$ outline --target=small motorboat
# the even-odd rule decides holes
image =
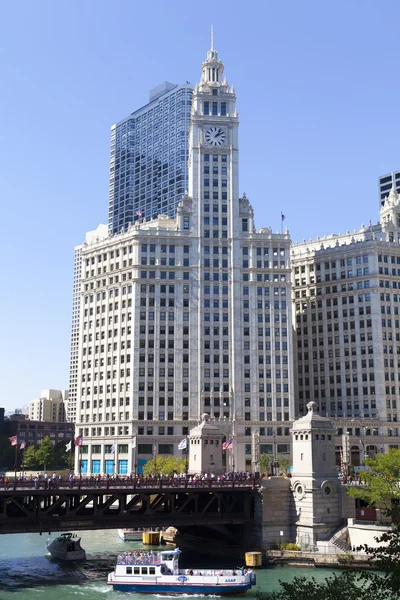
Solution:
[[[118,556],[117,563],[114,571],[108,575],[108,584],[113,586],[113,590],[155,594],[214,595],[228,595],[244,593],[257,583],[254,572],[245,568],[231,569],[180,569],[178,563],[180,549],[157,552],[153,551],[146,552],[132,551],[126,552]]]
[[[146,531],[142,528],[128,528],[124,529],[118,529],[118,536],[124,541],[142,541],[143,532]]]
[[[49,539],[47,543],[46,548],[53,558],[70,561],[79,560],[86,560],[86,551],[81,547],[80,542],[81,538],[72,533],[63,533],[52,541]]]

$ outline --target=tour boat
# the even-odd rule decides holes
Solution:
[[[138,528],[131,528],[133,529],[128,528],[126,529],[118,529],[118,536],[124,541],[141,541],[143,535],[144,529]]]
[[[64,533],[52,541],[49,538],[46,548],[53,558],[70,561],[79,560],[86,560],[86,553],[80,544],[80,538],[72,533]]]
[[[124,553],[118,556],[117,564],[114,571],[108,575],[108,584],[113,586],[114,590],[120,591],[159,594],[191,594],[214,595],[228,595],[244,593],[256,583],[255,573],[244,568],[232,569],[180,569],[178,564],[180,549],[170,551],[150,552],[139,552],[132,551]]]

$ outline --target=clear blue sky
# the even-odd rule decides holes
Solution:
[[[108,220],[109,127],[148,101],[148,90],[166,79],[173,82],[199,81],[201,63],[209,47],[210,23],[215,25],[215,46],[225,64],[228,81],[236,86],[241,127],[240,188],[247,193],[255,209],[257,226],[280,227],[280,211],[284,211],[293,241],[360,227],[361,222],[378,221],[377,176],[400,168],[399,135],[399,40],[400,4],[398,0],[270,1],[195,3],[185,1],[89,0],[4,0],[0,4],[0,45],[1,185],[2,227],[1,235],[2,277],[0,316],[0,405],[9,408],[25,405],[43,389],[68,387],[73,255],[73,247],[83,241],[85,232]]]

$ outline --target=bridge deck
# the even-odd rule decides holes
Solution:
[[[0,533],[19,533],[29,531],[33,532],[112,528],[164,526],[174,525],[179,526],[229,524],[241,524],[252,521],[254,514],[254,498],[260,483],[253,479],[217,481],[211,480],[192,482],[185,480],[145,480],[141,479],[116,481],[110,479],[94,481],[89,479],[61,483],[45,486],[50,489],[38,488],[30,481],[18,481],[8,482],[7,489],[0,489]]]

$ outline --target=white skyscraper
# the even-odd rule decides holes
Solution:
[[[313,399],[319,404],[319,414],[335,418],[338,431],[337,444],[341,446],[341,434],[350,433],[351,464],[356,465],[367,455],[371,456],[392,447],[398,447],[397,438],[400,432],[398,399],[400,392],[399,368],[400,364],[400,207],[399,196],[393,186],[380,211],[380,222],[375,225],[366,225],[357,231],[328,236],[292,246],[293,298],[295,325],[296,402],[300,415],[306,414],[306,403]]]
[[[289,428],[294,416],[290,286],[290,238],[288,232],[274,234],[269,228],[255,229],[253,209],[245,195],[239,196],[238,169],[238,123],[235,92],[223,75],[224,67],[213,46],[203,64],[201,80],[193,92],[189,146],[189,189],[178,205],[175,219],[161,214],[157,219],[137,221],[124,232],[101,241],[93,241],[82,247],[82,272],[78,371],[77,434],[83,435],[82,473],[131,473],[152,457],[155,445],[158,454],[171,454],[177,451],[177,444],[204,412],[219,421],[227,436],[233,437],[236,470],[251,469],[252,433],[259,432],[262,452],[288,453],[290,444]],[[131,446],[132,437],[137,437],[136,449]]]
[[[69,395],[66,404],[66,417],[68,422],[75,423],[76,419],[77,384],[78,368],[79,340],[79,329],[81,290],[82,262],[81,254],[84,247],[87,243],[93,240],[102,240],[108,236],[108,230],[106,225],[99,225],[97,229],[86,234],[85,244],[75,247],[74,252],[73,296],[72,307],[72,316],[70,354]]]

